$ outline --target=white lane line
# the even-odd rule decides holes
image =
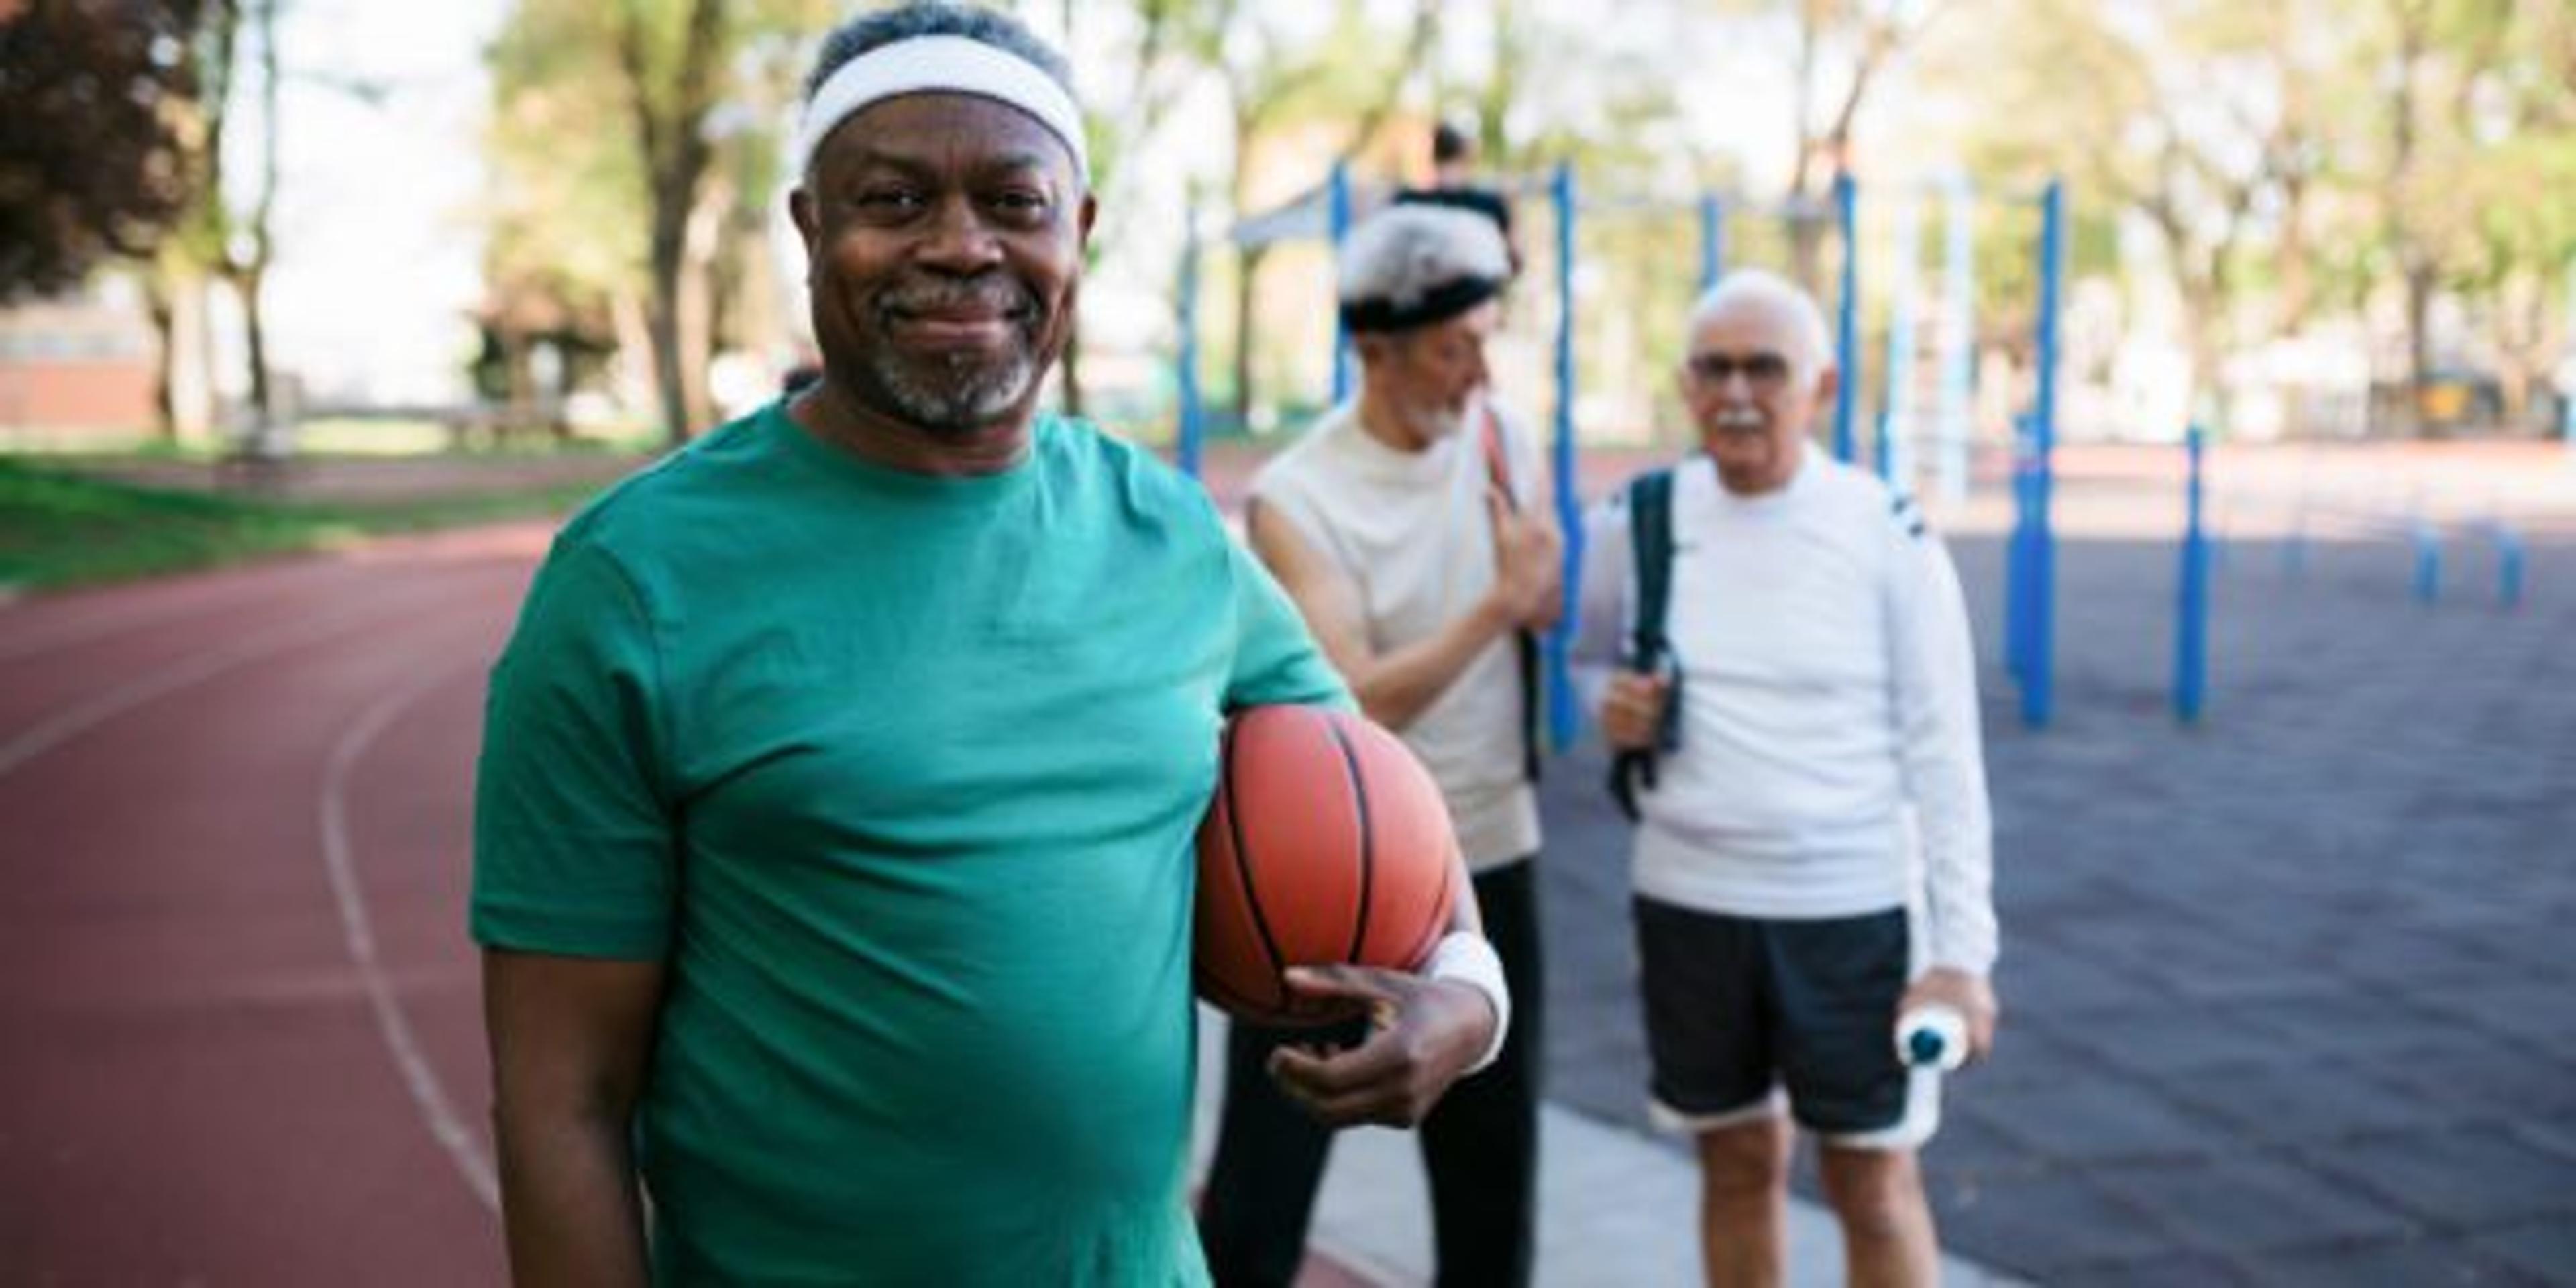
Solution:
[[[363,605],[293,621],[133,678],[73,706],[0,743],[0,777],[5,777],[39,756],[136,707],[291,648],[315,642],[353,624],[364,624],[419,606],[415,601],[400,600]]]
[[[499,1197],[496,1168],[482,1150],[479,1139],[447,1093],[426,1056],[379,955],[369,910],[358,877],[347,821],[346,790],[351,771],[379,735],[412,704],[462,667],[438,667],[378,699],[346,729],[331,751],[319,802],[325,863],[338,907],[349,957],[360,976],[380,1034],[428,1131],[448,1155],[467,1187],[489,1210],[498,1211]]]

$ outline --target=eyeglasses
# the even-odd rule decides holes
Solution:
[[[1711,386],[1721,386],[1734,376],[1741,373],[1749,387],[1757,391],[1775,390],[1785,384],[1790,373],[1790,363],[1783,355],[1771,352],[1737,354],[1710,351],[1690,355],[1685,364],[1695,380]]]

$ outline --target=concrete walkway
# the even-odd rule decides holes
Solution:
[[[1649,1288],[1698,1284],[1695,1168],[1675,1143],[1602,1123],[1557,1104],[1544,1108],[1537,1283],[1545,1288]],[[1361,1127],[1338,1138],[1318,1202],[1310,1243],[1318,1253],[1382,1288],[1408,1288],[1431,1283],[1433,1269],[1427,1193],[1412,1133]],[[1832,1220],[1822,1208],[1803,1200],[1792,1203],[1790,1224],[1792,1288],[1830,1288],[1843,1282],[1843,1255]],[[1223,1017],[1203,1008],[1196,1166],[1202,1168],[1212,1147],[1223,1056]],[[1983,1288],[2010,1282],[1953,1257],[1943,1266],[1943,1282],[1951,1288]]]

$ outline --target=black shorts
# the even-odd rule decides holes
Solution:
[[[1656,1118],[1672,1128],[1699,1131],[1776,1114],[1783,1086],[1796,1123],[1832,1142],[1856,1147],[1913,1148],[1928,1139],[1938,1122],[1938,1074],[1910,1070],[1896,1060],[1892,1037],[1896,1008],[1910,978],[1908,925],[1903,908],[1854,917],[1808,920],[1753,919],[1693,910],[1640,897],[1634,903]]]

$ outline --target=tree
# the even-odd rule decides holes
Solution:
[[[2077,0],[2021,0],[1980,28],[1991,40],[1970,42],[1980,63],[1975,84],[1986,122],[1975,150],[1981,172],[2011,174],[2064,173],[2080,193],[2099,194],[2155,232],[2180,303],[2196,402],[2224,396],[2217,377],[2222,359],[2242,338],[2234,329],[2256,245],[2279,245],[2304,274],[2309,191],[2329,142],[2320,65],[2337,59],[2335,28],[2317,0],[2279,0],[2253,7],[2220,0],[2174,0],[2148,19]]]
[[[1949,6],[1948,0],[1721,0],[1721,10],[1761,12],[1789,22],[1792,36],[1794,150],[1785,193],[1793,210],[1810,212],[1791,224],[1793,273],[1812,292],[1822,287],[1822,247],[1830,221],[1822,215],[1834,177],[1849,169],[1854,135],[1861,111],[1883,74],[1928,31]]]
[[[1340,0],[1327,27],[1310,31],[1279,21],[1276,8],[1233,0],[1148,6],[1170,29],[1169,42],[1198,65],[1216,73],[1222,82],[1232,145],[1227,195],[1237,219],[1253,213],[1259,148],[1276,132],[1288,126],[1340,121],[1333,156],[1346,159],[1368,144],[1383,126],[1428,49],[1436,9],[1432,0],[1418,0],[1403,40],[1386,42],[1357,0]],[[1249,426],[1257,402],[1255,368],[1259,272],[1269,247],[1245,246],[1238,265],[1234,301],[1234,395],[1238,422]]]
[[[276,410],[268,351],[264,287],[275,254],[274,215],[279,188],[280,94],[284,74],[278,36],[279,0],[206,0],[199,23],[186,35],[183,57],[194,67],[201,93],[180,106],[190,183],[186,211],[171,235],[160,244],[144,275],[147,299],[160,350],[156,405],[164,433],[175,438],[203,429],[203,408],[183,408],[176,397],[182,355],[205,349],[205,295],[210,279],[220,279],[232,291],[243,313],[245,374],[255,434],[271,424]],[[257,93],[256,142],[245,142],[234,127],[244,92]],[[246,193],[235,193],[228,166],[248,156],[257,164]],[[334,79],[328,83],[368,98],[377,91],[362,82]],[[244,39],[256,76],[246,80]]]
[[[193,0],[35,0],[0,20],[0,301],[59,291],[78,284],[92,268],[114,257],[147,255],[183,216],[196,177],[187,148],[185,107],[197,94],[196,69],[185,56],[200,8]]]
[[[249,390],[255,433],[267,429],[276,411],[267,351],[264,285],[274,257],[273,217],[278,190],[280,57],[278,43],[277,0],[249,0],[258,54],[261,138],[258,152],[259,164],[248,209],[231,218],[231,235],[223,241],[221,267],[243,310]],[[231,59],[235,45],[229,29],[234,18],[236,0],[215,0],[226,16],[225,57]],[[217,184],[208,199],[220,204],[228,200]],[[227,71],[227,93],[240,78]]]
[[[712,253],[698,229],[710,227],[721,213],[702,209],[701,199],[715,159],[708,121],[721,89],[717,74],[729,52],[728,0],[690,0],[676,24],[664,11],[647,14],[649,0],[618,0],[613,17],[617,65],[623,75],[636,146],[641,157],[649,215],[648,266],[652,287],[650,325],[667,442],[677,446],[710,417],[704,378],[711,346],[705,333],[684,335],[684,329],[706,327],[703,311],[683,319],[684,303],[704,309],[704,300],[685,300],[684,269],[692,258],[702,262]]]
[[[161,436],[173,442],[205,435],[212,428],[212,373],[194,385],[195,396],[182,397],[184,367],[205,368],[211,351],[206,319],[208,283],[226,258],[233,220],[222,186],[224,138],[235,68],[240,10],[236,0],[209,0],[187,37],[185,55],[200,92],[178,108],[184,171],[190,176],[184,212],[151,256],[141,276],[150,320],[156,337],[155,411]]]
[[[2359,48],[2388,86],[2376,118],[2384,133],[2375,154],[2383,252],[2398,276],[2405,340],[2402,388],[2418,391],[2438,362],[2431,323],[2434,299],[2448,292],[2486,310],[2487,334],[2506,369],[2509,400],[2517,406],[2540,360],[2545,330],[2538,317],[2554,296],[2554,279],[2576,252],[2576,201],[2565,186],[2576,142],[2576,94],[2565,77],[2576,60],[2576,27],[2563,5],[2542,0],[2382,0]]]
[[[675,445],[712,418],[706,377],[723,324],[728,269],[762,250],[746,193],[765,201],[778,178],[774,157],[808,36],[822,27],[828,7],[818,0],[519,0],[488,54],[494,80],[493,166],[508,178],[486,216],[493,232],[486,264],[498,310],[615,318],[622,344],[647,364],[666,439]],[[550,294],[560,309],[537,309],[528,300]]]

